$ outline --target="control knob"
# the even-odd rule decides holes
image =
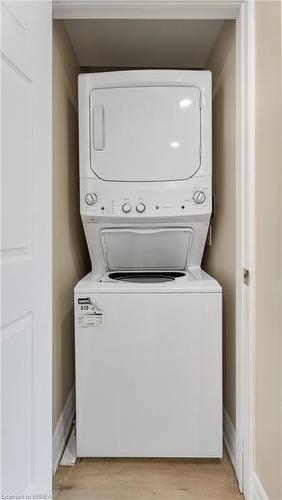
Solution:
[[[122,211],[125,213],[129,213],[131,210],[131,205],[128,203],[126,203],[122,205]]]
[[[94,193],[87,193],[85,197],[85,200],[86,204],[91,206],[96,204],[97,202],[97,195]]]
[[[144,203],[138,203],[136,206],[136,211],[139,213],[143,213],[145,211],[145,207]]]
[[[193,195],[193,201],[197,204],[201,204],[205,202],[206,198],[206,196],[204,192],[199,190],[200,191],[195,191]]]

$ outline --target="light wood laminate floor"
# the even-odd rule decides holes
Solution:
[[[60,466],[54,478],[54,500],[61,500],[233,500],[237,499],[244,500],[239,492],[233,469],[226,451],[222,460],[202,459],[198,460],[188,459],[79,459],[74,467]]]

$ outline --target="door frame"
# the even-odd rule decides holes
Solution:
[[[254,467],[253,453],[254,449],[254,403],[255,323],[255,82],[255,2],[247,0],[103,0],[53,0],[53,19],[84,19],[89,18],[134,19],[232,19],[236,21],[236,436],[234,466],[240,489],[247,499],[251,498],[253,487],[252,482]],[[248,271],[248,276],[244,281],[244,269]]]

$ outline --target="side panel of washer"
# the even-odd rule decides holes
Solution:
[[[221,293],[123,294],[101,294],[75,295],[76,335],[76,392],[77,414],[77,452],[80,457],[222,457],[222,350],[221,327]]]

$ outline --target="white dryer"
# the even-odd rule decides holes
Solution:
[[[80,178],[81,214],[92,263],[92,272],[75,287],[75,318],[77,441],[78,456],[222,457],[221,292],[221,288],[215,280],[202,271],[200,267],[211,213],[211,74],[203,71],[132,71],[81,75],[79,82]]]

